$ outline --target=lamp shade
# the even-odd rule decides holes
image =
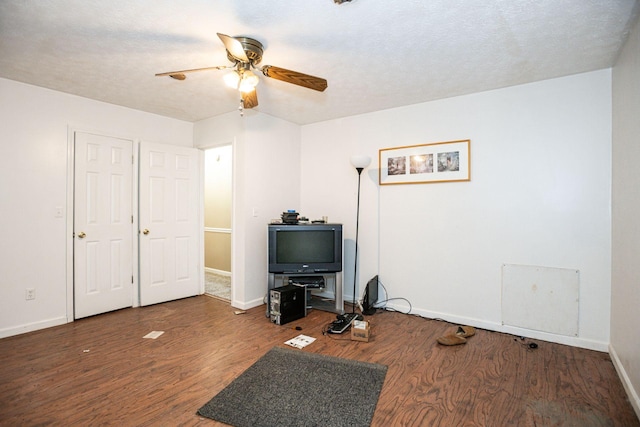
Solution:
[[[242,92],[247,93],[253,91],[259,82],[259,78],[251,71],[243,71],[241,79],[238,89]]]
[[[224,81],[227,86],[234,89],[237,89],[240,81],[240,76],[235,70],[224,75],[223,78]]]
[[[231,88],[237,89],[242,92],[247,93],[253,91],[259,82],[259,78],[252,72],[248,70],[244,71],[244,70],[239,71],[235,70],[231,72],[224,75],[223,79],[226,85]]]
[[[369,156],[363,155],[352,155],[350,159],[352,165],[356,168],[360,168],[364,169],[365,168],[371,163],[371,159]]]

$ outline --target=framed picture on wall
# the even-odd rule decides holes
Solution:
[[[379,149],[379,181],[380,185],[432,183],[470,180],[470,140],[459,140],[454,141]]]

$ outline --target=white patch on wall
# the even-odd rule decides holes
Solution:
[[[502,325],[512,326],[568,336],[578,336],[579,296],[579,270],[536,266],[510,265],[505,264],[502,268]]]

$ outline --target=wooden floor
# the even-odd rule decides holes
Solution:
[[[0,340],[0,426],[66,425],[111,425],[214,426],[222,424],[195,415],[198,409],[270,349],[301,333],[318,338],[305,351],[385,364],[389,369],[371,425],[380,426],[640,426],[608,354],[538,341],[538,349],[529,349],[529,341],[504,334],[480,330],[463,345],[448,347],[437,345],[436,338],[453,329],[452,324],[391,312],[380,312],[366,318],[371,322],[372,340],[368,343],[350,341],[347,335],[323,335],[322,330],[336,315],[315,309],[305,318],[280,327],[266,320],[264,305],[237,316],[228,304],[206,295],[149,307],[123,310],[77,321],[70,324]],[[165,331],[158,339],[142,339],[150,331]]]

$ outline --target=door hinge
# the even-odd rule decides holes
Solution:
[[[134,218],[132,214],[131,218],[131,222],[133,225],[134,221]]]
[[[132,274],[131,282],[133,285],[134,281],[134,277]]]

